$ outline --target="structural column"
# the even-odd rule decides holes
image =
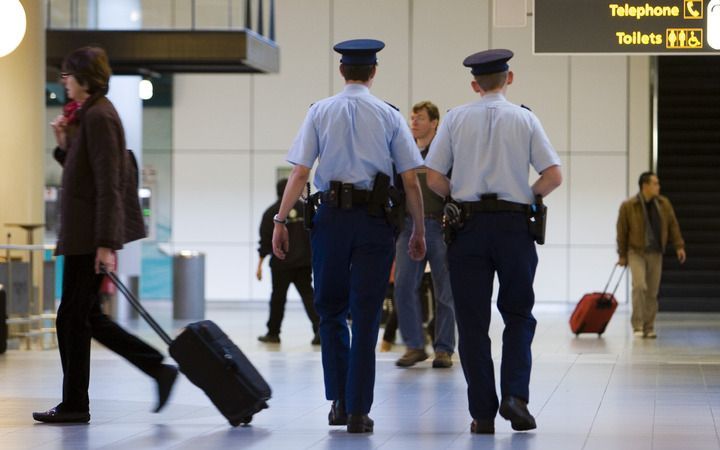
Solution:
[[[46,128],[49,127],[45,111],[45,37],[44,2],[36,0],[21,0],[27,16],[26,36],[15,51],[0,59],[0,240],[5,244],[8,231],[12,234],[12,244],[25,244],[28,240],[28,233],[18,228],[7,228],[5,223],[44,223],[44,156]],[[33,233],[34,243],[43,243],[44,229],[40,228]],[[36,263],[34,280],[37,285],[41,285],[41,264]]]

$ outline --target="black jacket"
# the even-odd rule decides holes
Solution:
[[[275,257],[272,253],[272,236],[274,227],[273,216],[278,213],[280,206],[279,200],[264,212],[260,227],[260,238],[258,252],[261,258],[271,254],[270,265],[271,269],[277,270],[292,269],[302,267],[307,267],[311,265],[311,251],[309,233],[304,227],[303,222],[303,203],[298,201],[288,215],[289,250],[284,261]]]
[[[68,142],[69,150],[56,149],[54,157],[63,166],[59,232],[56,253],[64,255],[94,254],[98,247],[107,247],[116,250],[122,248],[123,244],[145,237],[144,223],[140,209],[137,187],[137,170],[126,148],[123,128],[116,110],[106,97],[101,97],[87,107],[80,117],[80,126]]]

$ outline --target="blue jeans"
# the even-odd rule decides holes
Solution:
[[[403,232],[399,236],[396,243],[396,266],[394,295],[398,316],[399,327],[407,348],[424,349],[425,343],[421,306],[419,298],[419,289],[426,263],[430,264],[436,302],[435,321],[435,341],[433,345],[435,351],[453,354],[455,347],[455,316],[446,255],[447,251],[439,221],[429,218],[425,218],[426,257],[421,261],[413,261],[407,253],[408,243],[413,227],[412,218],[407,218]]]

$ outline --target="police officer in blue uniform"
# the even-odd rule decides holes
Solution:
[[[286,158],[294,166],[286,187],[278,214],[274,217],[273,252],[278,258],[283,259],[291,245],[286,227],[287,215],[302,193],[314,163],[318,160],[314,183],[320,203],[314,218],[311,234],[313,272],[315,279],[315,308],[320,317],[320,334],[326,398],[333,401],[329,415],[329,425],[346,425],[349,433],[372,432],[374,424],[368,415],[372,404],[375,373],[375,345],[377,341],[382,304],[394,254],[394,232],[383,212],[388,202],[387,182],[393,175],[393,168],[401,175],[407,197],[407,207],[413,219],[413,231],[407,249],[413,259],[423,258],[425,251],[423,210],[421,193],[414,169],[420,167],[423,163],[406,122],[396,109],[372,95],[369,90],[377,70],[377,54],[384,46],[383,42],[370,39],[358,39],[339,43],[333,49],[341,55],[340,72],[346,82],[342,92],[312,105]],[[347,325],[348,312],[352,319],[352,340]]]
[[[559,158],[536,116],[527,109],[508,102],[504,93],[514,79],[507,62],[514,54],[508,50],[487,50],[467,57],[463,64],[471,69],[473,91],[481,95],[481,100],[451,109],[441,125],[425,162],[428,169],[427,181],[430,188],[440,195],[452,197],[459,219],[454,228],[454,239],[448,249],[448,260],[459,334],[459,353],[468,388],[469,410],[473,419],[471,432],[486,434],[494,434],[494,419],[499,409],[500,415],[510,421],[513,430],[530,430],[536,427],[535,419],[528,410],[531,349],[536,323],[532,313],[534,301],[533,282],[537,261],[534,239],[530,232],[529,213],[539,206],[537,196],[544,197],[560,185],[562,179]],[[500,377],[501,401],[497,398],[489,332],[491,299],[495,273],[500,283],[497,306],[505,323]],[[531,187],[528,182],[530,166],[541,175]],[[451,179],[445,176],[452,167]],[[446,207],[446,214],[454,209]]]

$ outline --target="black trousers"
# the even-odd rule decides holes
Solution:
[[[290,284],[294,284],[301,297],[306,313],[312,324],[313,334],[318,333],[319,319],[314,307],[314,297],[312,285],[312,270],[310,266],[290,269],[271,269],[272,283],[272,291],[270,303],[270,315],[267,325],[269,335],[279,335],[284,316],[285,306],[287,299],[287,294]]]
[[[95,274],[94,269],[95,254],[64,256],[63,291],[57,315],[56,325],[58,342],[63,372],[63,397],[61,408],[68,411],[89,411],[88,388],[89,384],[91,337],[95,339],[108,348],[126,359],[151,377],[156,377],[164,356],[155,349],[133,335],[128,333],[101,311],[99,294],[98,293],[103,275]]]

